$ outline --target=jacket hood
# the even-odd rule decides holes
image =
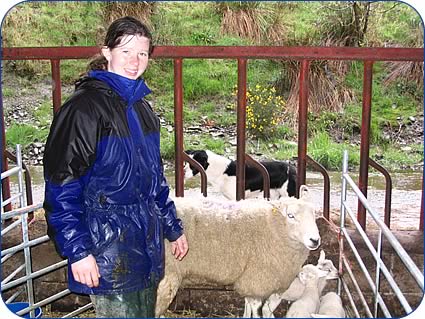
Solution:
[[[134,104],[135,102],[144,98],[148,94],[152,92],[147,86],[143,78],[135,79],[130,79],[115,73],[106,71],[95,70],[88,73],[89,76],[97,79],[102,81],[106,83],[123,99],[130,105]]]

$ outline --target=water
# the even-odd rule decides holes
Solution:
[[[403,230],[417,230],[419,227],[422,190],[422,172],[396,172],[390,173],[393,187],[392,192],[390,225],[392,229]],[[375,211],[382,219],[384,218],[385,196],[385,179],[380,173],[369,173],[368,190],[367,196],[372,207]],[[337,172],[330,172],[331,191],[330,196],[330,208],[331,214],[339,215],[341,203],[341,173]],[[307,184],[311,190],[313,195],[314,201],[318,203],[319,209],[323,209],[323,179],[320,173],[307,173]],[[354,192],[348,186],[347,199],[349,208],[355,213],[357,212],[358,202],[357,198]],[[367,228],[377,228],[371,217],[367,216]],[[350,173],[351,178],[357,183],[358,179],[358,174]]]
[[[391,229],[414,230],[418,229],[419,224],[422,189],[422,172],[391,172],[393,187],[391,208],[392,206]],[[376,211],[383,218],[385,198],[385,179],[381,174],[372,172],[369,175],[368,197],[372,206]],[[307,172],[306,183],[309,187],[312,200],[320,212],[323,208],[323,176],[319,173]],[[341,172],[330,172],[330,182],[331,186],[330,203],[331,217],[336,217],[340,212]],[[44,199],[44,190],[43,171],[41,166],[33,166],[29,168],[31,174],[34,204],[40,202]],[[200,196],[200,178],[195,177],[185,182],[185,196]],[[347,195],[347,200],[351,209],[356,213],[357,207],[357,200],[353,192],[349,191]],[[170,185],[174,185],[175,180],[173,166],[165,166],[166,175]],[[210,187],[208,189],[208,196],[213,196],[220,197],[216,190]],[[357,182],[359,176],[355,173],[349,173],[353,180]],[[12,183],[11,187],[12,191],[17,189],[16,180],[12,179]],[[368,227],[373,225],[368,217]]]

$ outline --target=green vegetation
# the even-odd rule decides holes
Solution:
[[[407,5],[397,2],[167,2],[139,3],[130,7],[128,3],[78,2],[29,2],[19,4],[6,17],[2,31],[4,46],[56,46],[99,45],[110,19],[123,14],[138,15],[150,25],[157,45],[271,45],[294,46],[306,45],[367,46],[392,46],[423,47],[423,30],[419,15]],[[359,149],[358,140],[361,125],[363,62],[338,62],[314,61],[311,66],[311,80],[308,154],[329,169],[339,169],[343,149],[349,148],[351,165],[357,165]],[[423,109],[423,66],[396,62],[376,62],[373,71],[372,120],[371,125],[371,156],[376,156],[380,163],[390,168],[418,163],[423,159],[423,145],[409,144],[409,156],[393,141],[384,136],[382,131],[408,124],[409,116],[417,116]],[[297,156],[297,94],[299,64],[292,61],[248,60],[248,87],[276,88],[276,97],[282,98],[285,108],[276,119],[274,111],[260,115],[260,111],[253,108],[246,127],[250,132],[246,152],[260,153],[269,158],[285,159]],[[234,127],[236,120],[236,99],[234,94],[237,81],[237,62],[230,59],[186,59],[183,63],[184,99],[184,125]],[[157,113],[171,125],[174,121],[173,104],[173,60],[152,60],[145,77],[153,91],[152,102]],[[33,114],[42,128],[35,133],[30,126],[12,125],[7,132],[8,146],[22,140],[21,144],[46,136],[51,118],[51,101],[46,99]],[[29,86],[31,81],[41,80],[50,76],[50,64],[46,61],[15,61],[5,63],[5,71],[17,73],[24,78],[23,85]],[[234,146],[225,138],[215,138],[206,132],[196,136],[185,134],[185,148],[208,148],[219,153]],[[61,61],[61,75],[64,83],[72,83],[85,69],[87,61]],[[163,127],[161,131],[161,148],[164,159],[174,158],[174,133]],[[271,114],[266,120],[268,133],[252,132],[253,118],[265,118]],[[14,92],[8,88],[3,88],[3,96],[13,96]]]
[[[47,137],[46,131],[42,130],[41,132],[37,127],[31,125],[25,124],[12,124],[6,131],[7,140],[6,145],[10,148],[14,148],[16,144],[21,144],[22,148],[26,147],[30,144],[35,141],[45,141]]]

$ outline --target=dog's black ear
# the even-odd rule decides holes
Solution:
[[[191,155],[195,153],[197,151],[191,150],[185,150],[185,152],[189,155]]]
[[[197,162],[201,164],[201,165],[205,170],[209,165],[208,160],[208,156],[206,152],[202,150],[203,151],[195,151],[193,157]]]

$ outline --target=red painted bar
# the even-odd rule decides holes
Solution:
[[[386,184],[385,198],[384,215],[384,221],[387,227],[390,228],[391,218],[391,211],[392,189],[392,181],[391,177],[389,173],[385,168],[375,161],[373,159],[369,158],[369,165],[371,166],[383,174],[385,178]]]
[[[238,59],[238,83],[237,106],[237,154],[236,177],[236,199],[241,200],[245,198],[245,150],[246,128],[246,103],[247,81],[247,63],[246,59]]]
[[[245,154],[245,158],[247,165],[249,165],[255,167],[261,174],[263,178],[263,197],[267,199],[270,199],[270,177],[268,172],[264,165],[247,154]]]
[[[177,197],[184,197],[184,181],[183,158],[183,75],[182,66],[183,62],[182,59],[174,59],[174,111],[175,133],[175,176],[176,180],[175,185],[175,193]]]
[[[419,230],[423,231],[424,229],[424,173],[423,171],[422,182],[422,191],[421,204],[420,215]]]
[[[183,151],[182,153],[184,162],[185,161],[188,162],[198,170],[201,177],[201,191],[204,197],[207,197],[207,176],[205,171],[203,167],[195,160],[190,157],[187,153]]]
[[[245,85],[244,90],[246,90],[246,59],[280,59],[303,60],[362,60],[370,64],[374,61],[405,61],[424,62],[424,48],[363,48],[341,47],[300,47],[258,46],[254,47],[249,46],[159,46],[154,48],[151,58],[179,59],[181,64],[183,58],[197,58],[238,59],[238,68],[244,58],[245,70]],[[91,47],[82,46],[78,47],[21,47],[1,48],[1,60],[51,60],[91,58],[99,53],[99,47]],[[175,166],[181,170],[176,169],[176,177],[179,173],[183,182],[182,162],[181,153],[177,151],[179,147],[182,153],[183,147],[176,146],[176,163],[179,157],[180,166]],[[181,102],[181,108],[183,103],[182,87],[175,89],[175,107]],[[54,84],[54,87],[59,93],[54,93],[54,107],[60,105],[60,85]],[[299,163],[304,161],[304,165],[299,166],[302,172],[302,184],[305,180],[305,159],[299,156]],[[422,191],[420,228],[423,232],[423,189]],[[57,76],[54,75],[53,64],[52,60],[52,78],[60,80],[59,67]],[[238,145],[238,155],[242,162],[245,158]],[[176,181],[176,194],[183,191],[183,187],[178,186]],[[361,158],[365,161],[364,151],[361,146]],[[369,136],[365,137],[362,131],[362,140],[367,139],[367,147],[368,143]],[[367,173],[362,175],[362,179],[365,179],[367,185]],[[299,147],[299,155],[304,153],[303,149]],[[242,134],[238,134],[238,144],[241,139]],[[243,125],[243,136],[245,136],[245,125]],[[176,130],[176,142],[179,134]],[[238,95],[238,112],[240,101]],[[182,128],[180,137],[183,138]],[[243,116],[245,116],[245,109],[243,109]],[[3,138],[5,133],[3,124]],[[363,169],[366,164],[361,164]],[[369,110],[369,122],[370,120],[370,108]],[[245,151],[245,143],[242,150]],[[180,78],[182,71],[180,67]],[[238,88],[240,93],[242,88]]]
[[[3,147],[1,156],[2,164],[1,170],[3,172],[8,170],[8,163],[6,149],[5,127],[3,107],[0,107],[1,122],[2,132],[2,147]],[[10,189],[9,176],[1,181],[1,188],[3,199],[4,200],[10,198]],[[12,207],[10,203],[4,207],[4,211],[11,211]],[[3,106],[2,99],[2,94],[0,97],[1,106]]]
[[[59,109],[61,105],[61,88],[60,67],[60,60],[56,59],[52,60],[51,61],[52,78],[53,84],[52,82],[53,90],[53,112],[56,113]]]
[[[330,178],[328,173],[324,167],[319,163],[313,159],[308,155],[306,157],[311,166],[312,166],[318,171],[322,174],[323,178],[324,191],[323,208],[323,215],[325,219],[329,220],[330,216]]]
[[[305,185],[306,179],[306,167],[307,145],[307,123],[308,101],[308,96],[309,80],[308,78],[310,61],[308,60],[303,60],[301,64],[299,86],[299,109],[298,132],[298,149],[297,172],[297,189],[296,196],[299,197],[299,189],[301,185]]]
[[[363,92],[362,111],[361,141],[360,146],[360,165],[358,187],[367,199],[368,175],[369,156],[370,140],[371,105],[372,88],[373,61],[365,61],[364,64]],[[357,220],[365,231],[366,228],[366,211],[359,199],[358,204],[358,211]]]
[[[326,47],[304,47],[262,46],[156,46],[151,56],[153,58],[191,58],[248,59],[252,58],[259,59],[272,59],[277,58],[282,59],[289,58],[294,59],[327,60],[351,60],[380,61],[412,61],[423,62],[424,58],[424,52],[423,48],[382,48]],[[90,58],[99,53],[99,47],[74,46],[76,47],[45,47],[41,48],[19,47],[2,48],[3,60],[13,60],[62,59],[75,59]]]

